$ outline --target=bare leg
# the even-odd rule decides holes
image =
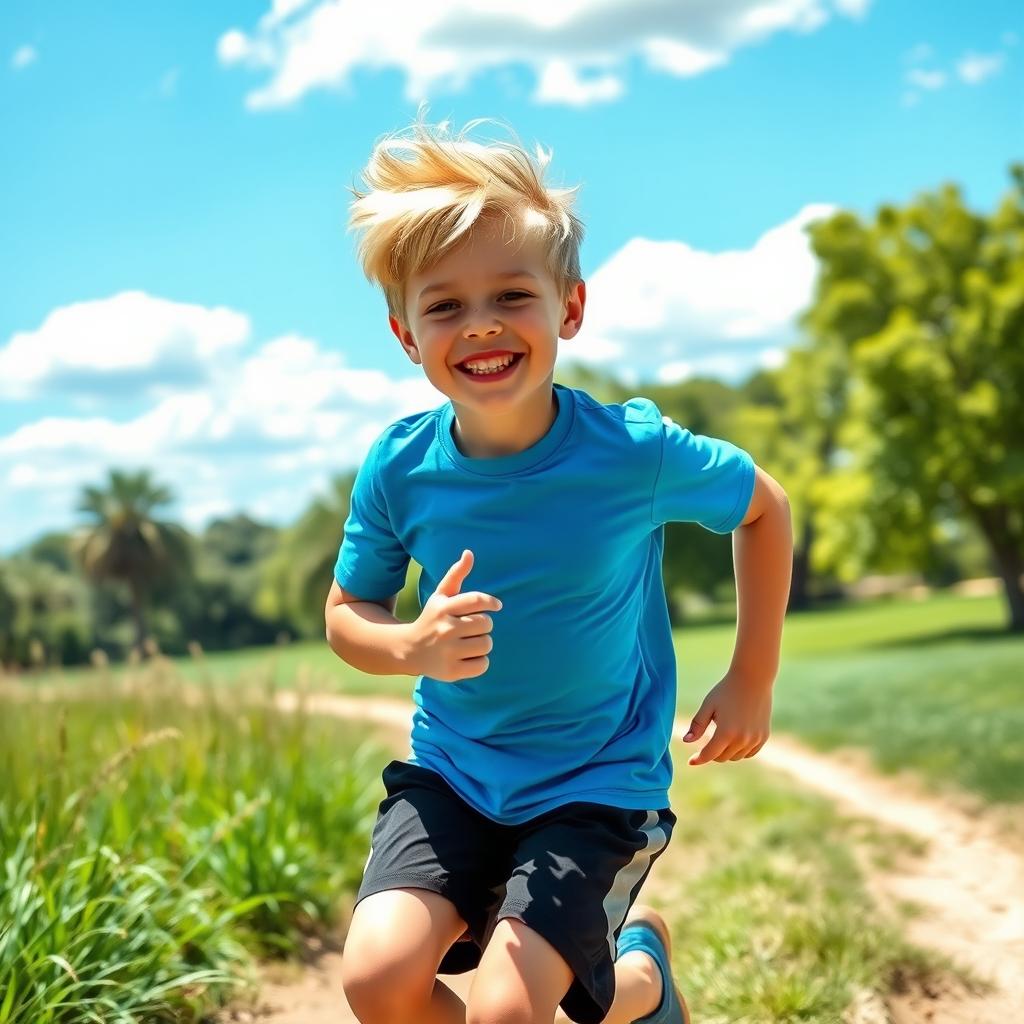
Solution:
[[[436,970],[445,952],[466,927],[455,908],[448,900],[430,891],[407,887],[376,893],[367,897],[356,907],[345,944],[342,967],[344,992],[352,1012],[362,1024],[465,1024],[465,1004],[449,987],[436,978]]]
[[[466,1008],[464,1002],[454,991],[438,978],[435,983],[428,1012],[419,1016],[416,1024],[465,1024],[466,1018]]]
[[[663,985],[658,965],[652,957],[638,949],[619,958],[615,964],[615,994],[613,1002],[602,1024],[630,1024],[653,1013],[661,1003]],[[660,928],[670,954],[670,942],[668,930],[661,915],[650,906],[636,904],[629,914],[627,920],[646,919]],[[564,1024],[570,1020],[559,1007],[555,1019],[555,1024]],[[688,1010],[683,1002],[683,1007],[689,1021]]]
[[[654,961],[643,952],[635,951],[616,961],[615,968],[616,989],[613,1003],[601,1024],[629,1024],[654,1012],[660,1003],[662,986],[659,971]],[[571,1021],[560,1008],[555,1017],[556,1024],[564,1024]]]

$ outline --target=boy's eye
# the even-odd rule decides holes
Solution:
[[[502,294],[499,298],[508,298],[515,299],[532,297],[530,294],[523,291],[513,290]],[[444,311],[446,307],[455,305],[454,300],[446,300],[431,307],[427,311],[428,314]]]

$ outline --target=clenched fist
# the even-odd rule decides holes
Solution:
[[[488,653],[494,648],[490,634],[494,625],[488,611],[501,610],[501,602],[493,596],[479,592],[458,592],[473,566],[473,553],[466,549],[459,560],[449,569],[425,604],[417,620],[410,624],[411,661],[418,673],[443,681],[451,682],[483,675],[489,667]]]

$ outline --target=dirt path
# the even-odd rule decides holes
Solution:
[[[756,757],[760,763],[794,777],[803,785],[829,797],[846,810],[924,841],[924,852],[886,869],[873,867],[868,883],[880,903],[911,900],[922,908],[907,928],[908,937],[919,945],[940,950],[992,982],[994,990],[986,994],[959,991],[911,992],[891,997],[887,1010],[890,1024],[1017,1024],[1024,1021],[1024,843],[1007,832],[997,817],[981,807],[960,808],[927,793],[907,779],[889,779],[870,769],[864,757],[823,755],[809,750],[790,738],[774,735]],[[265,1024],[349,1024],[339,979],[340,954],[330,953],[297,981],[270,984],[264,993],[265,1007],[279,1007],[261,1020]],[[410,728],[410,706],[405,702],[383,698],[357,698],[326,694],[304,696],[309,712],[364,719],[405,731]],[[294,711],[300,699],[293,691],[278,694],[279,707]],[[465,995],[473,975],[444,979]],[[680,742],[688,724],[679,722],[673,733]]]

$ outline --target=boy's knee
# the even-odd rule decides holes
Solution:
[[[498,992],[493,994],[476,993],[467,1006],[466,1011],[466,1024],[533,1024],[538,1018],[538,1009],[530,1005],[529,1001],[511,993]]]
[[[421,957],[415,959],[392,956],[386,949],[351,946],[346,942],[342,963],[342,984],[346,999],[353,1012],[363,1024],[416,1024],[423,1019],[425,1007],[429,1004],[436,979]]]

